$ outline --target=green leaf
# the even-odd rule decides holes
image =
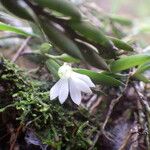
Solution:
[[[71,26],[71,27],[86,38],[91,39],[91,40],[100,44],[104,46],[105,47],[109,47],[107,46],[111,47],[113,46],[110,42],[108,38],[103,34],[101,30],[97,28],[88,22],[86,21],[83,21],[81,22],[72,23]]]
[[[112,41],[117,48],[127,51],[133,51],[133,48],[129,45],[123,41],[119,39],[113,37],[107,36],[111,41],[112,39]]]
[[[132,76],[134,77],[141,81],[143,81],[145,83],[150,83],[150,80],[145,77],[145,76],[141,74],[136,74],[136,73]]]
[[[45,20],[41,19],[41,26],[43,29],[43,30],[47,36],[50,41],[60,50],[61,50],[66,53],[72,56],[73,57],[81,59],[83,59],[83,57],[80,51],[80,50],[74,41],[73,41],[60,30],[51,22],[48,23],[47,20]]]
[[[51,10],[53,10],[63,14],[67,16],[71,17],[71,19],[79,21],[81,18],[81,14],[78,8],[70,2],[67,0],[34,0],[39,6],[49,8]]]
[[[15,15],[21,18],[28,20],[33,21],[32,16],[30,14],[29,6],[22,0],[14,0],[16,1],[12,0],[6,0],[8,1],[4,0],[0,0],[0,1],[5,8]]]
[[[111,20],[118,23],[122,25],[129,26],[131,26],[133,24],[132,21],[127,18],[126,18],[122,16],[114,15],[115,14],[109,16]]]
[[[138,55],[127,56],[119,59],[110,64],[111,71],[114,72],[118,72],[124,70],[140,65],[144,64],[142,63],[150,62],[150,55],[146,54],[136,54]]]
[[[59,55],[55,56],[57,55],[44,54],[49,58],[56,59],[58,59],[65,62],[75,62],[76,63],[81,61],[77,59],[70,56],[70,55],[63,53],[65,54]]]
[[[145,71],[150,69],[150,62],[146,63],[145,63],[137,68],[136,73],[136,74],[145,72]]]
[[[134,77],[140,80],[141,81],[143,81],[145,83],[150,83],[150,80],[143,75],[142,73],[143,73],[148,70],[150,69],[150,62],[146,63],[145,63],[137,68],[136,72],[133,74],[133,78]]]
[[[60,66],[56,61],[52,59],[48,59],[46,62],[46,65],[48,69],[54,76],[55,80],[58,80],[59,78],[58,74],[58,70],[60,67]]]
[[[112,76],[111,76],[104,72],[100,72],[100,73],[85,69],[80,69],[74,68],[74,71],[79,73],[82,74],[89,76],[93,82],[95,82],[97,84],[102,84],[110,86],[117,86],[124,85],[124,83],[119,80],[116,79]]]
[[[3,23],[0,22],[0,30],[3,31],[7,31],[14,32],[14,33],[28,37],[29,36],[35,36],[33,37],[37,36],[36,37],[38,36],[32,33],[29,33],[21,29],[7,24]]]
[[[104,57],[101,57],[97,52],[96,53],[97,49],[91,45],[85,42],[81,41],[77,40],[79,41],[77,41],[80,48],[82,49],[81,52],[83,56],[86,61],[86,62],[95,67],[101,69],[106,70],[110,70],[109,67],[106,62],[103,58]]]
[[[101,46],[102,47],[98,49],[98,50],[101,55],[105,55],[108,58],[112,58],[116,57],[116,49],[114,49],[114,45],[113,44],[104,34],[101,30],[101,29],[98,28],[93,25],[89,22],[85,21],[82,21],[80,22],[71,23],[70,25],[72,28],[74,30],[80,35],[93,42],[97,44],[100,44]]]

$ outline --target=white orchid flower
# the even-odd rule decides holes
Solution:
[[[95,87],[94,83],[91,80],[87,75],[80,74],[73,71],[71,67],[71,66],[66,63],[64,63],[64,65],[59,68],[58,73],[58,74],[60,78],[58,82],[51,88],[50,93],[50,100],[53,100],[58,97],[59,100],[62,105],[68,97],[69,93],[71,98],[75,104],[80,105],[81,101],[81,92],[88,93],[92,93],[91,89],[89,88],[94,87]]]

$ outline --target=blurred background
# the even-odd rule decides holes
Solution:
[[[131,21],[133,24],[132,28],[131,26],[129,32],[129,33],[133,34],[137,37],[133,37],[136,39],[139,39],[143,47],[144,47],[150,44],[150,0],[72,0],[70,1],[74,2],[79,5],[83,5],[88,2],[90,7],[94,7],[100,12],[106,13],[108,15],[113,16],[116,20],[116,16],[120,16]],[[139,35],[140,33],[140,37]]]
[[[97,3],[97,5],[103,9],[105,11],[109,13],[111,13],[121,15],[128,17],[140,19],[144,19],[146,17],[150,17],[150,0],[93,0],[93,2]]]

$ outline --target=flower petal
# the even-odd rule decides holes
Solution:
[[[62,83],[62,79],[58,79],[60,80],[56,83],[55,84],[50,90],[50,100],[52,100],[56,98],[59,94],[60,88]]]
[[[78,84],[77,86],[76,84],[72,78],[69,79],[69,84],[70,94],[71,98],[75,104],[80,105],[81,101],[81,93],[79,89],[77,88]]]
[[[87,75],[80,74],[75,72],[73,72],[73,76],[74,76],[85,82],[87,84],[88,84],[89,87],[95,87],[95,85]]]
[[[73,80],[75,85],[76,85],[79,90],[83,92],[92,94],[92,93],[91,89],[90,89],[88,84],[85,84],[87,83],[78,78],[74,77],[74,79],[72,76],[72,80]]]
[[[63,104],[67,98],[69,93],[69,89],[68,85],[69,87],[68,83],[68,79],[62,79],[61,84],[61,86],[59,90],[59,100],[61,104]]]

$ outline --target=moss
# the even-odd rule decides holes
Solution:
[[[0,70],[0,87],[4,87],[2,91],[0,91],[0,96],[3,98],[0,102],[0,111],[4,113],[9,111],[9,109],[13,108],[17,111],[16,120],[20,124],[27,126],[35,131],[36,135],[40,138],[43,143],[55,149],[66,149],[70,150],[72,149],[76,150],[81,149],[87,149],[94,144],[93,143],[94,136],[97,132],[96,123],[90,121],[90,116],[86,110],[80,110],[76,107],[71,104],[60,105],[57,101],[50,101],[49,98],[48,86],[47,83],[36,81],[30,78],[15,65],[8,61],[3,59],[1,62],[2,66]]]

